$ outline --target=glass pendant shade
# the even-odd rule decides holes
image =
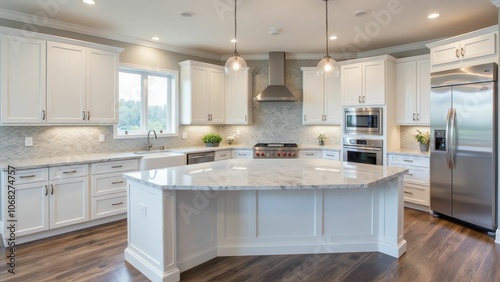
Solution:
[[[317,65],[318,73],[319,74],[327,73],[326,74],[332,73],[337,76],[338,76],[339,72],[339,68],[338,64],[334,59],[329,56],[325,56]]]
[[[235,76],[240,74],[245,71],[246,66],[247,68],[247,64],[245,61],[238,53],[235,53],[226,61],[225,66],[225,73],[230,76]]]

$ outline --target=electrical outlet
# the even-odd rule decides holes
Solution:
[[[182,139],[187,139],[188,137],[188,136],[187,132],[183,132],[182,135]]]
[[[100,136],[99,134],[99,141],[100,143],[105,141],[105,135],[101,134]]]
[[[25,137],[25,146],[33,146],[33,138],[31,137]]]
[[[139,206],[140,206],[140,211],[141,215],[146,216],[147,212],[147,208],[146,205],[145,205],[141,203]]]

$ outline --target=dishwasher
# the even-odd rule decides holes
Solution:
[[[187,154],[187,163],[188,165],[193,164],[209,162],[213,162],[215,158],[215,152],[213,151],[208,151],[210,152],[193,153]]]

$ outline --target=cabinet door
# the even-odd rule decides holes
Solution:
[[[86,49],[83,47],[60,43],[47,42],[47,123],[85,123],[86,116],[83,115],[86,109],[85,104],[85,57]]]
[[[452,43],[437,47],[431,49],[430,54],[431,52],[431,57],[432,65],[444,64],[445,63],[454,62],[460,59],[459,48],[460,50],[460,43],[458,42],[454,42],[456,43]]]
[[[92,49],[88,49],[87,54],[87,76],[86,101],[87,121],[90,123],[107,123],[109,124],[118,122],[118,94],[117,90],[118,80],[118,54],[116,53]]]
[[[46,99],[46,42],[44,41],[8,36],[2,36],[1,41],[1,115],[3,124],[28,124],[45,123]]]
[[[410,62],[398,63],[396,67],[397,81],[396,91],[397,101],[397,124],[414,124],[416,120],[417,84],[417,63],[414,61]]]
[[[461,47],[460,52],[464,59],[471,59],[480,57],[484,56],[493,55],[496,53],[496,40],[495,35],[496,34],[493,33],[475,37],[470,39],[464,40],[461,43]]]
[[[325,113],[325,124],[340,124],[342,117],[341,97],[340,82],[340,77],[331,73],[325,76],[324,80],[325,89],[324,93]]]
[[[224,70],[210,70],[209,95],[209,105],[210,123],[224,124],[225,99],[225,75]]]
[[[361,105],[361,97],[363,96],[362,89],[362,64],[352,64],[350,65],[345,65],[341,66],[341,70],[340,74],[341,78],[341,83],[342,105],[345,106],[356,106]]]
[[[417,62],[417,115],[417,123],[424,125],[430,125],[430,94],[431,90],[430,75],[430,60],[422,60]]]
[[[49,202],[47,182],[38,182],[34,183],[19,185],[16,188],[16,207],[15,211],[17,222],[17,227],[16,236],[21,236],[35,233],[47,230],[49,229],[49,211],[48,213]],[[4,212],[6,212],[8,208],[4,208]],[[4,223],[8,225],[8,221]]]
[[[386,80],[385,61],[381,60],[383,61],[378,61],[366,63],[363,64],[363,89],[364,97],[362,100],[363,103],[367,105],[385,105],[385,84]]]
[[[191,88],[191,111],[192,119],[191,119],[193,123],[208,123],[208,96],[209,74],[209,70],[205,68],[197,67],[191,67],[191,82],[190,80]]]
[[[318,75],[316,71],[303,71],[303,124],[323,124],[324,106],[324,84],[323,75]]]
[[[249,70],[248,71],[248,67],[242,75],[234,76],[226,76],[226,89],[225,93],[226,105],[226,124],[251,124],[251,98]]]
[[[89,221],[89,198],[88,177],[79,177],[77,178],[73,178],[57,181],[52,181],[50,184],[50,229],[71,225],[78,223]]]

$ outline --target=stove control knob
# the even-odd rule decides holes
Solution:
[[[292,157],[296,156],[295,155],[295,153],[292,153]]]
[[[260,156],[259,155],[259,152],[256,152],[256,157]]]
[[[290,153],[288,153],[288,156],[291,157],[293,155]]]
[[[265,155],[264,151],[263,153],[262,151],[261,156],[264,157]]]
[[[277,156],[280,157],[282,155],[279,153],[277,153]]]

